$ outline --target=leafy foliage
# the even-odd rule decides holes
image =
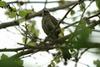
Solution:
[[[6,14],[11,18],[17,17],[16,16],[16,12],[11,11],[13,12],[8,11],[4,14]]]
[[[83,47],[88,44],[88,40],[89,36],[90,35],[92,30],[86,26],[86,22],[83,20],[81,20],[77,26],[71,38],[71,40],[70,40],[74,47],[79,48],[83,46]]]
[[[10,58],[4,54],[2,54],[0,61],[0,67],[25,67],[23,65],[23,61],[21,59],[17,58]]]
[[[16,8],[12,7],[10,7],[6,12],[5,14],[9,16],[9,18],[15,18],[16,16],[25,17],[32,13],[34,11],[25,9],[21,10],[16,10]]]
[[[32,23],[30,23],[25,25],[25,29],[27,29],[22,33],[24,33],[23,38],[23,43],[28,45],[29,46],[35,46],[36,41],[37,43],[38,34],[39,36],[39,31],[35,26],[35,21],[34,20],[30,22]]]

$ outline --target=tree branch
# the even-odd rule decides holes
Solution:
[[[20,3],[28,4],[26,3],[35,3],[44,4],[46,2],[44,1],[10,1],[12,2],[7,2],[7,4],[11,4]],[[49,1],[46,3],[62,3],[62,1]],[[72,2],[78,2],[76,1],[63,1],[65,2],[69,2],[67,3]],[[90,0],[83,0],[86,1],[92,1]]]
[[[46,2],[44,1],[14,1],[10,2],[7,2],[7,4],[11,4],[18,3],[24,3],[25,4],[29,3],[33,3],[37,4],[35,3],[44,4]],[[62,3],[62,1],[49,1],[46,3]],[[76,1],[64,1],[67,2],[78,2]]]
[[[23,47],[19,48],[15,48],[9,49],[8,48],[0,49],[0,52],[16,52],[22,50],[27,49],[29,48]]]
[[[12,26],[20,25],[19,24],[16,20],[12,22],[8,22],[2,23],[0,25],[0,29]]]
[[[8,22],[4,23],[6,22],[0,24],[0,29],[5,28],[12,26],[15,26],[19,24],[21,20],[21,22],[25,21],[23,19],[25,18],[21,18],[16,20]],[[73,3],[62,5],[64,6],[60,6],[53,8],[47,9],[51,12],[62,9],[69,8],[67,7],[71,6],[77,2],[71,2]],[[40,16],[38,17],[42,16],[42,10],[33,14],[29,14],[25,20],[28,20],[35,17]]]
[[[16,56],[16,58],[19,57],[29,54],[33,53],[33,54],[40,51],[49,51],[47,50],[58,48],[56,47],[52,47],[54,46],[49,45],[49,47],[43,46],[45,47],[37,47],[35,48],[34,46],[34,49],[29,49],[25,51],[22,51],[12,56],[13,57],[15,58]],[[80,46],[80,48],[100,48],[100,43],[89,43],[89,44],[84,46]],[[76,48],[78,47],[73,47]],[[48,45],[48,44],[47,43],[47,45]]]
[[[14,51],[15,52],[20,51],[20,52],[12,56],[13,57],[20,57],[28,54],[33,53],[33,54],[40,51],[47,51],[52,49],[59,48],[59,46],[55,46],[53,45],[58,43],[59,44],[65,43],[63,42],[67,39],[69,39],[70,35],[67,35],[63,37],[58,39],[54,42],[50,43],[46,43],[40,42],[42,43],[37,44],[37,46],[33,47],[24,47],[20,48],[6,49],[0,49],[0,52],[5,52]],[[78,48],[100,48],[100,43],[95,43],[89,42],[88,44],[83,46],[81,44]],[[28,50],[22,51],[19,50],[23,50],[26,49]],[[74,46],[73,48],[77,48],[77,47]]]

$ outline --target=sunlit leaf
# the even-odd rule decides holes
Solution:
[[[28,43],[28,46],[32,47],[36,45],[36,43],[35,42],[30,40]]]
[[[38,36],[39,35],[39,31],[40,30],[36,29],[35,25],[35,21],[32,21],[31,24],[28,24],[28,29],[33,35]]]
[[[39,30],[35,27],[36,25],[34,20],[32,20],[27,24],[24,26],[28,28],[26,29],[25,27],[26,31],[27,32],[24,32],[25,37],[24,35],[22,39],[22,40],[25,45],[32,47],[36,45],[36,42],[38,38],[39,32]]]
[[[5,14],[9,16],[11,18],[17,17],[16,16],[16,12],[10,11],[6,11]]]
[[[28,10],[24,9],[26,10],[20,10],[19,12],[19,16],[24,17],[25,17],[29,14],[32,13],[32,10]]]
[[[0,1],[0,7],[6,7],[7,5],[8,4],[4,1]]]

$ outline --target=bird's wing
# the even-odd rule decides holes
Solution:
[[[50,16],[44,16],[42,20],[42,27],[44,31],[47,35],[51,32],[52,32],[53,29],[55,29],[55,25],[53,23],[50,18],[47,18]]]
[[[58,20],[54,17],[51,15],[50,17],[53,24],[56,26],[58,25]]]

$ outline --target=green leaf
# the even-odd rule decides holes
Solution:
[[[34,20],[29,24],[28,25],[28,31],[32,33],[34,36],[38,36],[39,35],[39,31],[40,30],[36,29],[35,25],[36,25]]]
[[[19,16],[24,17],[25,17],[29,14],[32,13],[32,10],[28,10],[24,9],[26,10],[20,10],[19,12]]]
[[[9,16],[11,18],[17,17],[16,16],[16,12],[11,11],[8,11],[4,13]]]
[[[4,54],[2,54],[1,59],[2,60],[4,60],[8,58],[8,56]]]
[[[88,44],[88,42],[89,36],[92,30],[86,26],[86,22],[83,20],[81,20],[76,28],[75,32],[73,33],[73,37],[71,41],[72,42],[74,47],[78,48],[83,47]]]
[[[23,61],[21,59],[17,58],[10,58],[7,56],[3,54],[1,57],[0,63],[0,67],[25,67],[23,65]]]
[[[0,7],[6,7],[7,5],[8,4],[4,1],[0,1]]]
[[[20,59],[20,58],[16,58],[12,60],[12,62],[13,60],[15,64],[19,67],[23,67],[23,60]]]
[[[100,9],[100,0],[95,0],[96,2],[97,7]]]
[[[26,25],[25,27],[27,26],[27,29],[25,28],[26,30],[26,34],[24,31],[24,35],[30,36],[28,37],[23,36],[23,39],[22,40],[25,45],[26,42],[26,45],[32,47],[36,45],[36,42],[39,34],[39,30],[35,27],[35,21],[33,20],[32,19],[31,23],[27,24]]]
[[[33,47],[36,45],[36,42],[32,41],[29,41],[28,44],[28,46]]]

